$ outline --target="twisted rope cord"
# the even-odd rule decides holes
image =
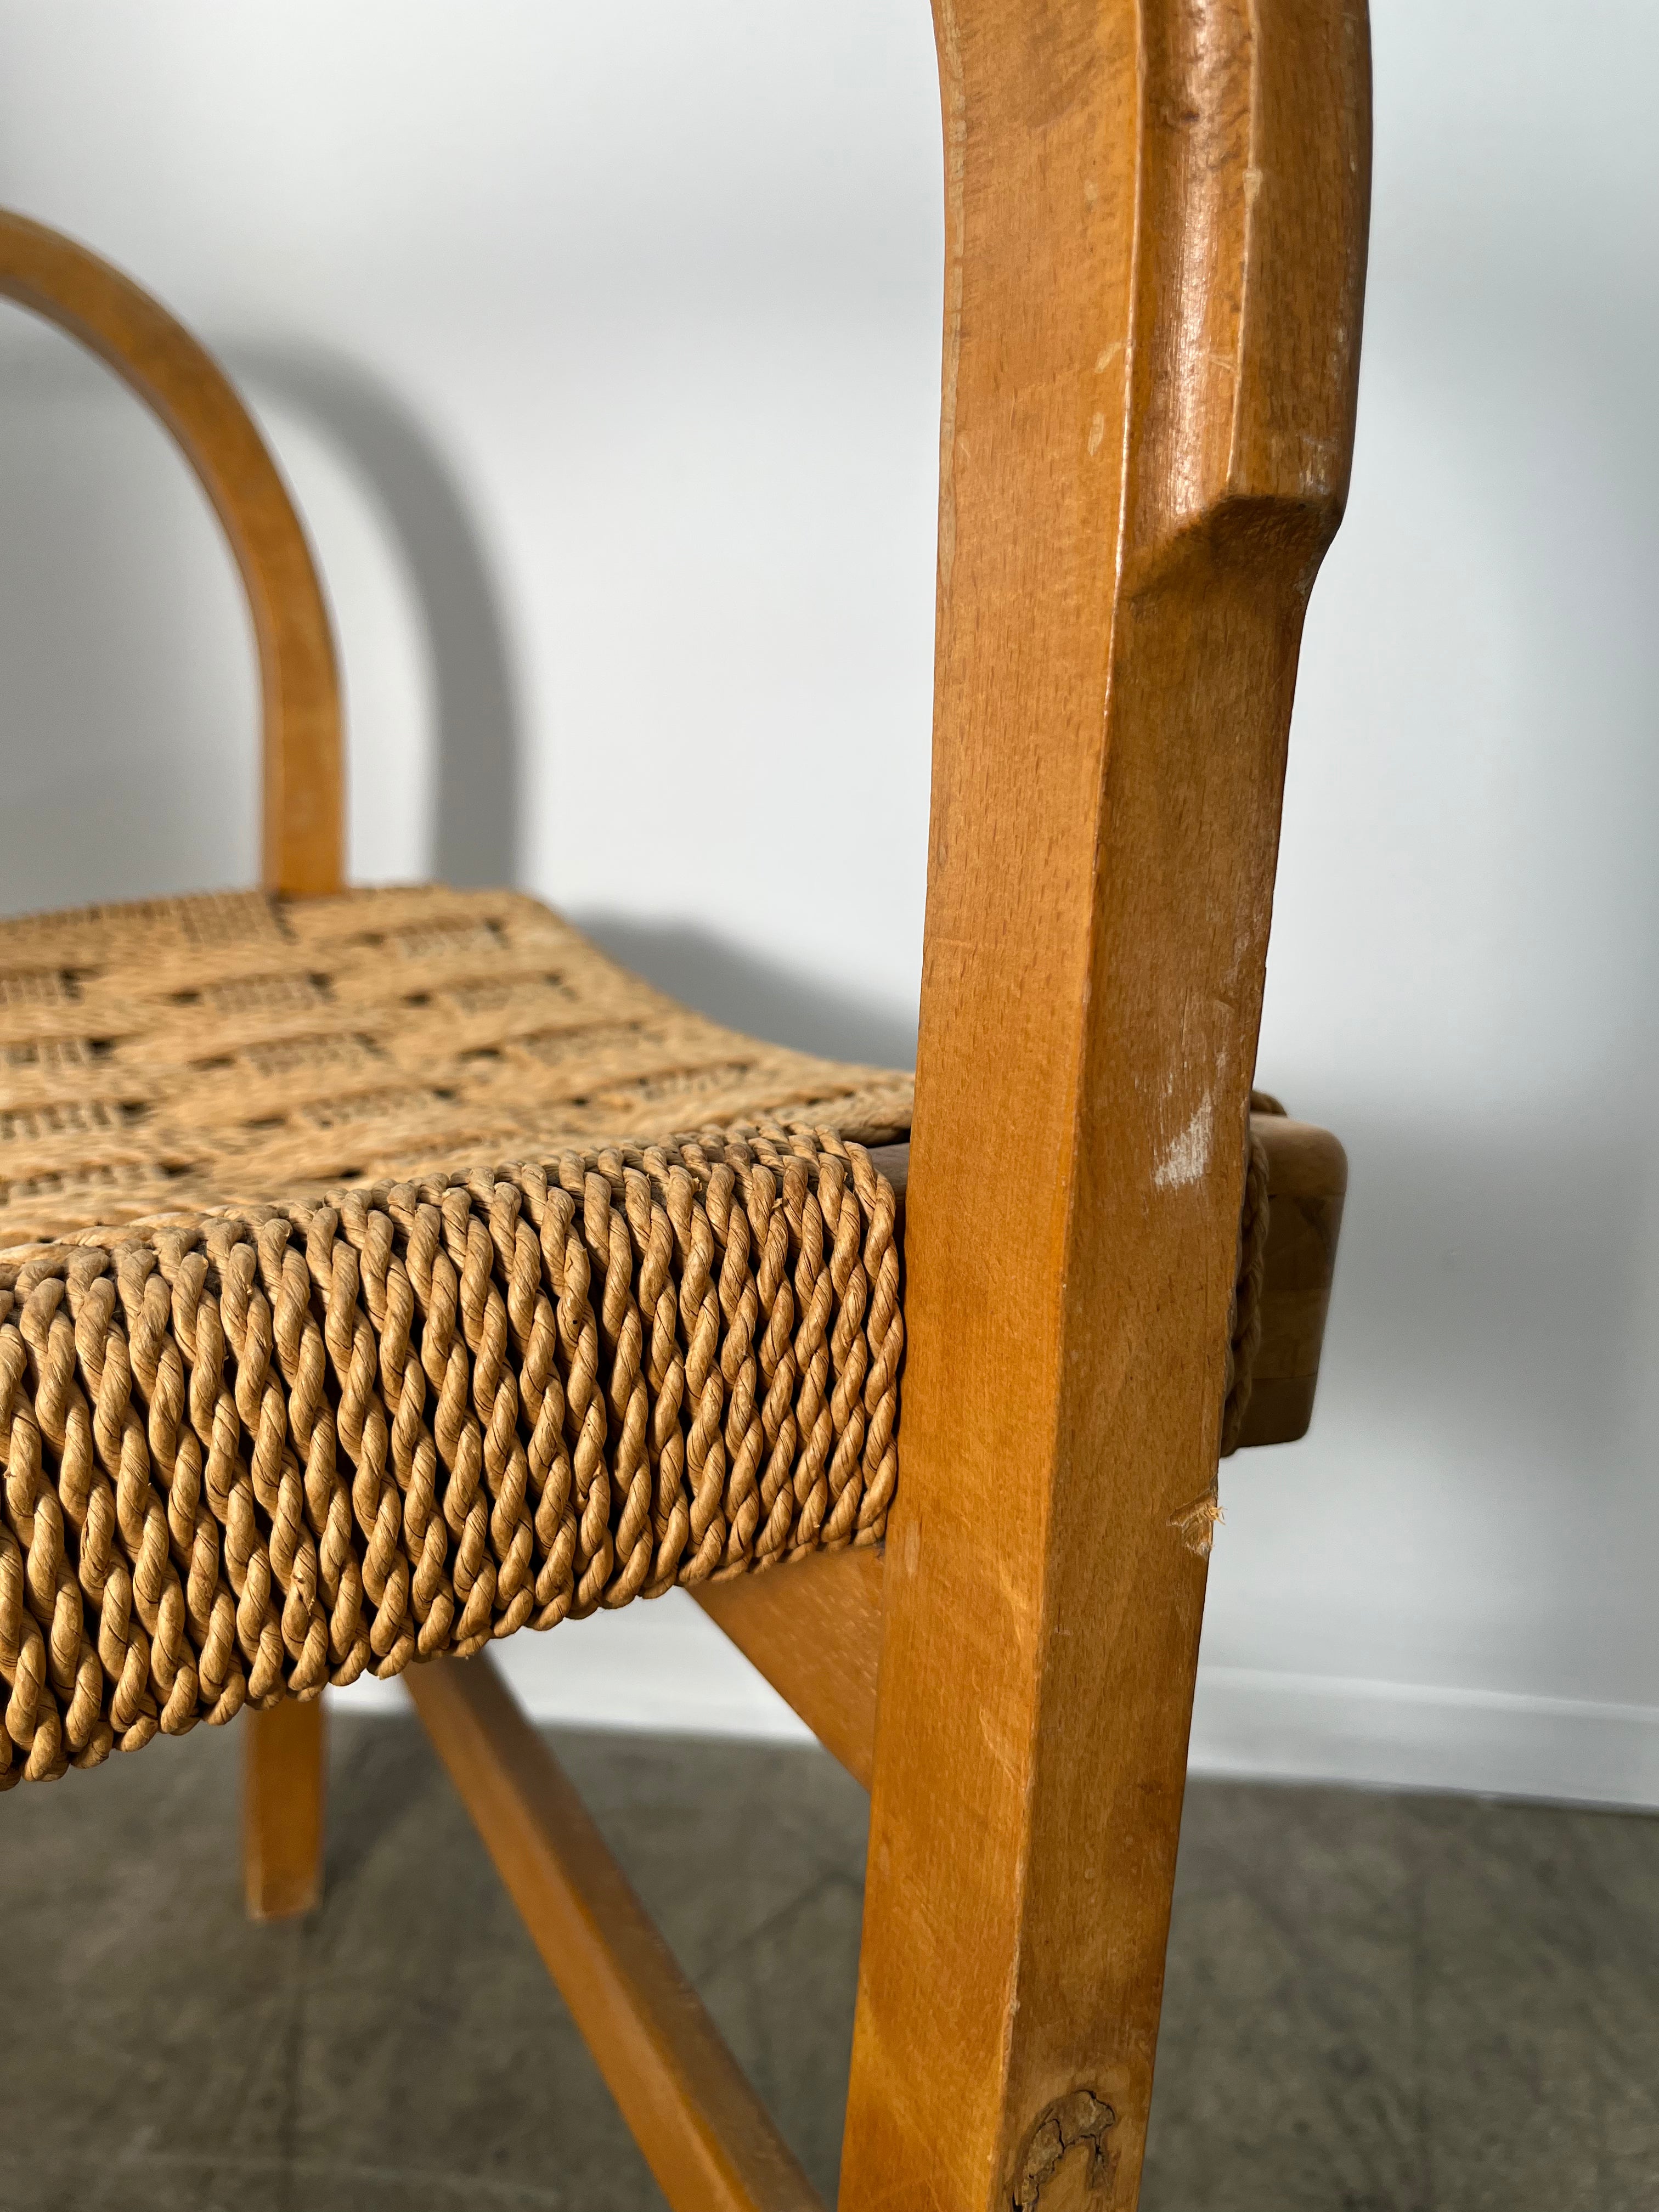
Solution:
[[[0,1785],[53,1777],[167,1734],[426,1658],[702,1579],[880,1537],[893,1489],[901,1323],[894,1193],[862,1149],[830,1133],[769,1124],[343,1194],[332,1203],[253,1207],[83,1237],[0,1266],[0,1674],[5,1686]]]
[[[898,1382],[903,1342],[894,1192],[862,1148],[827,1132],[767,1124],[343,1193],[332,1202],[248,1207],[82,1237],[0,1266],[0,1789],[100,1763],[112,1751],[377,1673],[688,1583],[881,1538],[896,1484]],[[1267,1210],[1265,1152],[1251,1144],[1221,1446],[1237,1445],[1259,1332]]]

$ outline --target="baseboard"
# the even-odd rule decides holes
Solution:
[[[1659,1808],[1659,1709],[1210,1665],[1200,1668],[1188,1765],[1193,1773],[1468,1792],[1648,1808]]]
[[[1200,1668],[1189,1763],[1195,1774],[1471,1792],[1659,1809],[1659,1710],[1219,1666]],[[802,1723],[683,1592],[542,1636],[526,1631],[497,1646],[496,1657],[533,1719],[544,1723],[794,1741],[811,1741]],[[346,1693],[340,1709],[349,1713],[406,1708],[400,1686],[364,1680]]]

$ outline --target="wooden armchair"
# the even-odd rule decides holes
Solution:
[[[842,2200],[848,2208],[1133,2207],[1139,2191],[1219,1449],[1306,1427],[1342,1191],[1340,1147],[1250,1097],[1302,613],[1346,495],[1368,217],[1368,53],[1364,0],[937,0],[948,200],[936,704],[921,1037],[913,1108],[907,1079],[772,1052],[672,1007],[527,900],[436,891],[343,894],[339,726],[329,632],[302,536],[266,453],[221,374],[168,317],[93,257],[15,217],[0,222],[0,286],[98,349],[169,422],[214,497],[250,589],[264,674],[266,881],[271,891],[0,925],[0,1637],[5,1782],[82,1765],[246,1705],[249,1903],[266,1914],[309,1905],[320,1859],[322,1684],[404,1668],[417,1707],[671,2202],[682,2209],[808,2206],[812,2194],[541,1742],[478,1650],[495,1634],[684,1583],[872,1793],[872,1833]]]

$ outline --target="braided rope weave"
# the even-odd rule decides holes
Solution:
[[[842,1064],[759,1042],[692,1012],[619,966],[557,914],[523,894],[411,885],[289,901],[255,892],[202,895],[0,921],[0,1248],[255,1200],[319,1198],[328,1190],[633,1140],[669,1143],[682,1130],[769,1122],[832,1128],[864,1144],[885,1144],[908,1133],[914,1087],[908,1073]]]
[[[0,1788],[100,1763],[112,1751],[375,1673],[698,1580],[879,1537],[893,1489],[901,1322],[894,1193],[860,1147],[832,1133],[769,1123],[656,1144],[564,1153],[550,1164],[373,1186],[327,1202],[214,1211],[148,1227],[96,1231],[0,1264],[0,1672],[6,1687]]]
[[[862,1148],[908,1132],[911,1079],[760,1045],[666,1000],[531,899],[422,886],[290,903],[245,893],[76,911],[0,926],[0,1790],[278,1700],[637,1597],[881,1535],[893,1487],[902,1327],[895,1194]],[[1241,1229],[1221,1449],[1237,1444],[1258,1340],[1267,1212],[1265,1154],[1253,1142]],[[546,1166],[468,1167],[535,1150]]]

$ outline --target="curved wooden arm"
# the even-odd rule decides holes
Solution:
[[[934,0],[945,138],[946,283],[932,825],[905,1263],[906,1357],[899,1482],[888,1529],[870,1850],[842,2203],[1053,2212],[1065,2203],[1133,2212],[1144,2145],[1215,1485],[1218,1425],[1290,711],[1304,604],[1347,489],[1357,381],[1370,167],[1364,0]]]
[[[17,214],[0,210],[0,293],[44,316],[98,356],[141,398],[172,434],[202,483],[220,519],[243,580],[255,624],[263,691],[263,874],[266,886],[292,896],[337,891],[343,880],[343,743],[336,661],[328,617],[304,532],[272,458],[234,387],[210,355],[164,308],[119,272],[75,241]]]

